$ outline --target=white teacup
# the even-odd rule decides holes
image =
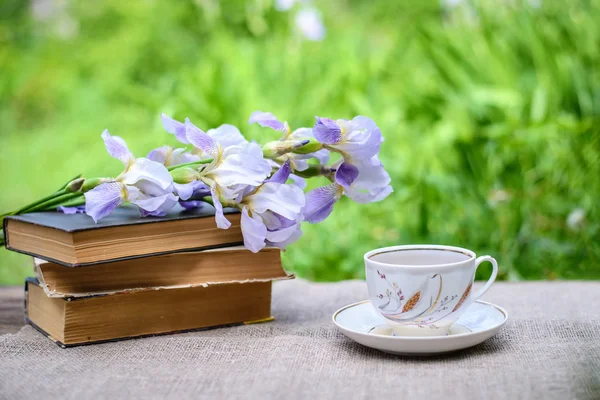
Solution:
[[[450,327],[464,312],[469,306],[489,289],[497,276],[498,266],[495,259],[487,255],[476,258],[475,252],[457,247],[437,245],[407,245],[382,248],[367,252],[364,257],[369,297],[374,307],[391,325],[395,335],[406,336],[433,336],[446,335]],[[488,260],[493,266],[492,275],[485,285],[476,294],[471,292],[477,266]]]

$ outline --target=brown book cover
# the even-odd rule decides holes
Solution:
[[[40,212],[6,217],[3,224],[6,248],[15,251],[27,254],[63,265],[73,267],[178,252],[224,247],[242,244],[243,240],[240,225],[240,214],[233,209],[225,209],[226,215],[233,225],[227,230],[218,229],[214,220],[214,209],[209,206],[189,211],[177,206],[164,217],[141,217],[136,207],[126,206],[118,208],[107,217],[96,223],[88,216],[84,214],[67,215],[57,212]]]
[[[28,278],[25,284],[25,319],[30,324],[63,348],[80,345],[182,332],[247,323],[264,322],[272,320],[270,312],[271,300],[271,282],[236,283],[210,286],[167,290],[150,290],[102,295],[71,299],[47,297],[35,278]]]
[[[72,268],[35,258],[35,274],[48,297],[83,297],[95,294],[109,294],[121,291],[132,291],[149,289],[193,287],[229,283],[257,282],[293,278],[284,271],[281,265],[281,257],[279,248],[268,247],[257,253],[253,253],[241,246],[193,252],[177,253],[152,257],[126,260],[83,267]]]

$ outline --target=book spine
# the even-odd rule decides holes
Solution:
[[[29,278],[27,278],[24,283],[24,304],[23,302],[24,308],[24,316],[25,322],[28,322],[27,304],[28,294],[28,288]]]
[[[9,218],[8,217],[4,217],[2,227],[3,234],[4,246],[7,248],[5,249],[11,250],[11,248],[9,246],[8,236],[8,232],[7,227]]]

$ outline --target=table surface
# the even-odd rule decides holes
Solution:
[[[600,282],[548,282],[496,283],[483,299],[504,307],[509,312],[509,321],[497,335],[476,347],[447,355],[422,358],[389,355],[357,344],[339,333],[331,321],[332,312],[343,306],[366,298],[365,282],[353,281],[325,284],[294,280],[274,283],[273,292],[273,314],[277,320],[271,323],[233,327],[62,349],[28,326],[23,327],[23,294],[21,286],[0,288],[0,369],[0,398],[33,398],[43,393],[45,398],[295,398],[334,398],[507,399],[600,399]]]

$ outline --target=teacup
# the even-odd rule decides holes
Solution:
[[[382,248],[367,252],[364,256],[369,297],[374,307],[390,324],[396,336],[435,336],[446,335],[450,327],[464,312],[469,306],[489,289],[497,276],[498,266],[495,259],[487,255],[476,258],[475,252],[457,247],[437,245],[407,245]],[[476,268],[485,261],[489,261],[493,267],[491,277],[484,286],[474,294],[472,289]]]

